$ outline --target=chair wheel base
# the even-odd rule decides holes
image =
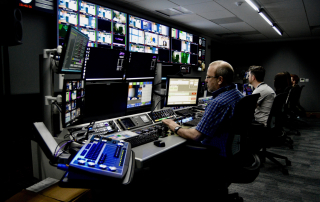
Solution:
[[[284,175],[289,175],[288,170],[284,168],[282,168],[281,171]]]
[[[291,166],[291,161],[290,160],[286,160],[286,166]]]
[[[232,193],[234,194],[229,194],[228,197],[227,201],[230,202],[243,202],[244,201],[242,197],[240,197],[238,193]]]

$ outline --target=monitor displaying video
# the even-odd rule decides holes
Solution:
[[[64,81],[62,95],[62,124],[64,128],[70,126],[78,124],[82,121],[84,114],[85,92],[85,82],[84,80],[76,79],[65,79]]]

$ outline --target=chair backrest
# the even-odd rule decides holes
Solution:
[[[298,96],[298,104],[300,104],[300,100],[301,94],[302,91],[305,86],[306,85],[302,85],[301,87],[300,85],[300,90]]]
[[[286,93],[277,94],[272,105],[271,109],[267,122],[267,128],[272,129],[276,128],[277,127],[282,127],[283,125],[284,118],[285,114],[284,112],[285,110],[285,106],[288,95],[289,94],[285,92]]]
[[[240,137],[247,135],[249,128],[254,117],[255,107],[256,109],[258,99],[260,96],[260,94],[251,94],[253,95],[248,95],[240,99],[236,105],[234,110],[234,114],[231,120],[227,126],[229,130],[229,136],[227,142],[226,149],[227,147],[227,156],[232,156],[239,152],[240,150],[240,145],[241,139],[245,139]]]

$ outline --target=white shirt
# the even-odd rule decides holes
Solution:
[[[256,106],[254,117],[255,115],[255,121],[262,123],[266,126],[269,115],[274,99],[276,95],[273,89],[266,84],[262,82],[257,87],[253,92],[253,94],[254,94],[260,93],[260,96],[257,102],[257,108]]]

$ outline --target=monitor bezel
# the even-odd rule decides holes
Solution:
[[[88,47],[89,39],[90,38],[75,27],[75,26],[70,24],[68,28],[67,32],[64,39],[64,43],[62,47],[62,52],[60,56],[58,69],[58,73],[63,74],[82,74],[83,68],[83,63],[79,72],[71,71],[67,71],[62,68],[65,61],[66,51],[70,45],[70,41],[69,41],[72,28],[73,29],[77,32],[83,36],[87,38],[87,43],[86,48]],[[85,61],[86,55],[86,51],[84,51],[83,56],[84,61]]]
[[[150,105],[146,105],[137,107],[128,108],[128,106],[127,106],[126,115],[136,114],[137,113],[141,113],[149,111],[151,111],[153,104],[153,98],[154,82],[154,78],[150,79],[145,79],[131,80],[127,80],[126,82],[128,85],[128,93],[127,98],[129,95],[129,83],[134,82],[148,82],[152,81],[151,99],[151,103]],[[128,99],[127,101],[127,105],[128,105]]]
[[[166,94],[164,102],[164,107],[169,107],[186,106],[197,106],[198,104],[199,94],[201,89],[200,88],[201,81],[201,77],[189,76],[182,76],[172,75],[168,75],[166,78]],[[196,98],[196,103],[194,104],[168,104],[168,97],[169,93],[168,91],[169,83],[171,79],[176,79],[174,78],[181,79],[198,79],[198,86]]]

